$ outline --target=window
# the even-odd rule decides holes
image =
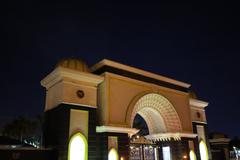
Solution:
[[[171,160],[171,157],[170,148],[168,145],[167,147],[163,147],[162,149],[163,153],[163,160]]]
[[[68,160],[88,160],[88,146],[86,138],[81,133],[78,133],[74,134],[71,138],[69,142],[68,155]]]
[[[190,160],[196,160],[196,156],[194,151],[192,149],[189,154]]]
[[[110,150],[108,154],[108,160],[118,160],[118,153],[116,149],[114,148],[110,149]]]
[[[206,145],[204,141],[202,140],[201,139],[199,146],[201,160],[208,160],[208,150]]]

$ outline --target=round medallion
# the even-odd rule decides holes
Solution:
[[[84,96],[84,92],[82,90],[78,90],[76,93],[79,98],[83,98]]]

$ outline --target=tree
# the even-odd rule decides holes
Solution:
[[[38,126],[37,125],[37,121],[35,120],[31,120],[21,116],[9,123],[4,126],[3,130],[3,134],[4,136],[8,136],[19,140],[22,141],[23,141],[23,139],[31,136],[34,135],[35,132]]]

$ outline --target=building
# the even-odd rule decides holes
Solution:
[[[215,160],[229,160],[230,158],[229,143],[231,140],[228,136],[222,133],[216,132],[209,134],[210,149],[211,147],[212,159]]]
[[[58,160],[107,160],[105,159],[113,160],[117,159],[126,160],[139,160],[143,159],[154,160],[181,160],[179,159],[204,160],[211,159],[207,134],[207,124],[205,112],[208,103],[197,99],[190,91],[190,84],[189,84],[129,66],[105,59],[89,68],[81,59],[69,58],[59,62],[54,70],[41,81],[41,85],[46,88],[45,124],[44,143],[47,148],[53,148],[58,150]],[[148,135],[138,135],[141,128],[134,127],[134,122],[137,116],[142,118],[147,127]]]

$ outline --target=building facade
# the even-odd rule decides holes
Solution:
[[[44,135],[44,143],[45,147],[57,149],[59,160],[108,160],[106,159],[137,160],[145,159],[152,160],[179,160],[183,159],[200,160],[206,160],[211,159],[207,134],[207,122],[205,112],[208,103],[197,99],[190,91],[190,84],[182,82],[169,78],[105,59],[89,68],[86,63],[78,59],[70,58],[59,62],[54,70],[41,81],[42,86],[46,88],[45,124]],[[136,126],[134,122],[137,116],[141,117],[146,125],[147,130],[147,134],[140,134],[141,127]]]

